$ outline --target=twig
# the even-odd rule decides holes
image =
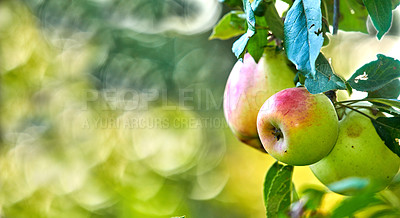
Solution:
[[[353,103],[363,101],[368,101],[368,99],[355,99],[353,100],[348,100],[335,102],[335,104],[349,103]]]
[[[338,30],[338,25],[340,13],[340,0],[334,0],[333,17],[333,35],[337,34]]]
[[[372,117],[365,113],[361,111],[356,109],[353,107],[343,104],[339,104],[340,106],[350,109],[363,115],[367,117],[372,120],[374,120],[376,119]]]

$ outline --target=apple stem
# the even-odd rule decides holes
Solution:
[[[376,120],[374,118],[363,112],[359,110],[354,108],[354,107],[340,103],[338,102],[340,106],[347,108],[348,108],[363,115],[367,117],[372,120]]]
[[[324,93],[331,101],[333,103],[337,102],[337,96],[335,91],[331,90],[329,91],[328,91]]]

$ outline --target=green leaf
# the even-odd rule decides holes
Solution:
[[[338,193],[347,193],[351,192],[360,191],[364,189],[369,185],[369,181],[367,179],[361,178],[357,178],[356,177],[352,178],[344,179],[342,180],[331,184],[327,187],[331,190]]]
[[[267,2],[263,0],[254,0],[251,4],[251,6],[253,10],[255,15],[258,16],[263,16],[265,12]]]
[[[352,217],[354,213],[361,210],[371,206],[374,205],[381,203],[382,201],[376,197],[375,197],[374,193],[369,192],[365,192],[345,199],[342,201],[340,203],[333,211],[331,215],[332,218]]]
[[[249,0],[244,0],[243,3],[244,10],[246,15],[247,27],[248,27],[247,32],[240,37],[237,41],[235,41],[232,47],[232,51],[235,55],[238,59],[239,58],[243,57],[247,44],[250,38],[255,34],[256,28],[255,29],[256,21],[255,16],[253,11],[251,7],[251,2],[250,4]]]
[[[371,17],[373,23],[375,27],[378,32],[377,37],[379,39],[381,39],[384,34],[388,31],[391,25],[392,17],[392,4],[391,0],[363,0],[365,6],[366,6],[367,10]]]
[[[395,99],[399,97],[400,93],[400,80],[396,79],[398,80],[394,80],[387,84],[383,87],[379,89],[374,91],[368,92],[368,98],[384,98]]]
[[[277,11],[274,3],[272,2],[266,4],[265,14],[266,14],[265,18],[270,31],[271,31],[276,38],[283,40],[284,38],[284,25],[282,20]]]
[[[326,58],[324,57],[322,53],[321,52],[316,61],[316,73],[315,78],[307,77],[305,81],[305,86],[310,93],[315,94],[325,92],[331,90],[336,90],[340,89],[345,90],[346,88],[345,81],[335,74],[334,74],[330,65]]]
[[[240,0],[219,0],[219,2],[221,2],[229,6],[230,7],[238,7],[242,6],[242,1]]]
[[[305,207],[308,210],[317,210],[320,206],[323,198],[326,193],[325,190],[318,189],[312,188],[306,188],[302,193],[302,199],[306,200]]]
[[[251,4],[249,0],[244,0],[243,3],[244,10],[246,15],[246,18],[248,29],[254,32],[256,31],[255,25],[256,27],[256,19],[254,13],[254,11],[252,9]]]
[[[322,16],[320,6],[320,0],[296,0],[288,12],[284,24],[284,35],[285,41],[284,45],[287,53],[288,59],[294,63],[297,69],[306,75],[311,74],[313,77],[316,73],[315,62],[319,54],[324,40],[322,32]]]
[[[291,188],[292,188],[291,199],[292,202],[295,202],[299,200],[299,196],[298,195],[295,187],[293,182],[292,181]]]
[[[388,209],[384,209],[377,211],[368,217],[370,218],[374,218],[391,217],[400,217],[400,211],[392,208]]]
[[[304,75],[301,72],[297,72],[294,78],[294,84],[296,84],[296,87],[303,86],[305,82],[305,78],[306,79]]]
[[[400,111],[396,110],[391,107],[379,106],[380,105],[375,105],[371,107],[374,108],[379,111],[382,112],[387,113],[393,116],[400,116]]]
[[[367,98],[363,100],[366,100],[372,103],[374,105],[371,107],[375,108],[380,111],[383,112],[390,114],[394,116],[400,116],[400,100],[396,99],[375,98],[374,98]],[[360,107],[361,106],[353,105],[356,107]],[[397,108],[397,110],[393,108],[393,107]]]
[[[267,217],[277,217],[281,215],[281,214],[285,214],[288,210],[291,202],[291,190],[292,182],[291,182],[293,171],[293,166],[280,164],[277,162],[275,162],[268,171],[265,178],[264,187],[264,200],[266,209],[266,213]]]
[[[380,117],[376,119],[377,120],[371,119],[371,120],[378,134],[385,144],[389,149],[400,157],[400,117]]]
[[[267,30],[258,30],[254,36],[250,38],[249,42],[247,47],[248,51],[257,63],[262,56],[265,48],[267,46],[268,42],[267,38],[268,32]]]
[[[352,107],[359,108],[365,108],[390,114],[394,116],[400,116],[400,111],[395,109],[392,107],[384,104],[371,102],[374,104],[372,106],[356,105],[352,105]]]
[[[395,107],[400,109],[400,100],[396,99],[392,99],[376,98],[367,98],[363,100],[368,101],[372,103],[379,103],[394,107]]]
[[[250,38],[250,37],[254,35],[254,32],[249,30],[244,34],[239,38],[239,39],[235,41],[232,47],[232,51],[238,59],[243,57],[245,49]]]
[[[353,89],[347,81],[345,81],[346,89],[349,96],[351,96],[353,92]]]
[[[268,43],[268,30],[266,29],[257,29],[256,33],[250,38],[248,42],[247,49],[248,51],[257,63],[258,63],[259,59],[262,57],[264,50]],[[258,17],[256,18],[257,24],[258,24],[262,26],[266,26],[266,23],[264,17]]]
[[[292,6],[293,2],[292,0],[280,0],[286,3],[290,6]]]
[[[290,217],[310,217],[306,215],[308,214],[315,214],[314,212],[320,207],[323,197],[326,193],[326,191],[324,190],[312,188],[306,188],[302,193],[300,200],[293,200],[294,203],[292,203],[290,209],[289,213]]]
[[[400,77],[400,61],[390,57],[380,54],[377,55],[377,60],[366,64],[357,70],[348,81],[351,87],[359,91],[364,91],[369,92],[377,90],[383,88],[387,84],[396,79]]]
[[[216,24],[211,35],[210,35],[209,39],[220,39],[225,40],[245,33],[246,29],[246,21],[245,14],[241,11],[231,11],[222,17],[220,21]]]

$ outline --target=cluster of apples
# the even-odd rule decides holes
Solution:
[[[273,49],[266,49],[262,57],[257,64],[250,54],[244,54],[243,62],[238,61],[232,69],[227,82],[224,95],[224,112],[226,120],[236,137],[241,141],[262,151],[266,152],[280,162],[296,166],[309,165],[315,176],[324,184],[328,186],[333,183],[351,177],[359,177],[368,179],[382,189],[389,184],[400,168],[400,158],[387,148],[376,132],[369,118],[351,110],[344,110],[340,120],[333,102],[324,94],[311,94],[303,87],[294,87],[294,74],[285,56],[284,52]],[[363,108],[363,112],[372,116],[384,116],[381,114],[374,114],[367,108]]]

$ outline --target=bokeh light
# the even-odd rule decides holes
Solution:
[[[239,142],[229,130],[222,113],[222,97],[227,77],[236,60],[231,51],[232,41],[207,40],[212,27],[227,9],[216,0],[91,0],[87,1],[15,0],[0,2],[0,217],[172,217],[176,216],[197,217],[263,217],[265,213],[262,190],[265,173],[274,159]],[[311,184],[322,186],[307,167],[299,167],[294,174],[296,188]],[[328,209],[341,197],[331,193],[325,200]],[[280,14],[288,5],[280,2]]]

